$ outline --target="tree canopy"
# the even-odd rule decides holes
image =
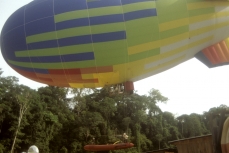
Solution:
[[[92,143],[93,137],[96,144],[105,144],[114,142],[120,140],[120,135],[127,133],[131,142],[135,144],[135,147],[130,149],[113,151],[115,153],[124,153],[145,151],[154,150],[165,148],[174,148],[168,142],[174,140],[196,136],[206,135],[210,133],[211,118],[229,107],[225,105],[221,105],[201,114],[195,114],[176,116],[169,112],[164,112],[159,108],[157,104],[163,102],[167,102],[168,98],[162,95],[159,90],[154,89],[150,90],[148,95],[138,95],[137,93],[129,94],[111,93],[108,86],[101,89],[79,89],[63,88],[51,86],[42,87],[36,90],[33,90],[27,86],[20,85],[17,78],[11,76],[7,77],[2,77],[2,71],[0,71],[0,153],[9,152],[13,149],[15,153],[25,151],[32,145],[38,146],[40,152],[53,153],[82,153],[86,152],[83,148],[84,145]]]

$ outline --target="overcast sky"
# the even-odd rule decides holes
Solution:
[[[177,116],[178,115],[194,113],[199,113],[200,115],[203,111],[207,111],[213,107],[217,107],[222,104],[229,106],[229,66],[224,66],[216,68],[209,69],[195,58],[193,58],[169,70],[134,83],[135,89],[140,95],[148,94],[148,91],[153,88],[158,90],[165,96],[169,98],[169,101],[165,104],[158,104],[163,111],[167,111],[171,112]],[[0,32],[5,22],[10,15],[19,8],[32,0],[0,0]],[[3,76],[16,76],[19,80],[19,84],[24,84],[34,89],[38,88],[46,85],[29,80],[22,76],[17,73],[7,65],[0,53],[0,67],[4,71]]]

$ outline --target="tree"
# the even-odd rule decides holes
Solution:
[[[14,146],[17,138],[18,132],[19,132],[22,119],[28,108],[30,104],[30,101],[32,94],[30,94],[31,92],[31,90],[27,87],[21,85],[22,88],[20,89],[22,89],[21,94],[17,95],[16,100],[19,106],[19,110],[18,123],[15,133],[14,140],[13,138],[13,143],[11,149],[11,153],[13,153],[14,149]]]

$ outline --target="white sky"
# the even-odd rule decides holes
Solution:
[[[193,113],[197,113],[201,114],[203,111],[207,111],[213,107],[217,107],[221,104],[229,105],[229,66],[224,66],[211,69],[208,68],[203,64],[194,58],[171,69],[161,73],[145,79],[134,83],[135,89],[140,95],[147,94],[149,90],[153,88],[157,89],[165,96],[169,98],[168,104],[161,104],[159,105],[162,110],[171,112],[176,115],[188,114]],[[22,6],[30,2],[32,0],[0,0],[0,32],[8,17],[15,11]],[[0,67],[4,71],[3,76],[16,76],[19,80],[19,84],[24,84],[34,89],[38,88],[45,85],[30,80],[20,75],[8,66],[4,60],[1,53],[0,56]]]

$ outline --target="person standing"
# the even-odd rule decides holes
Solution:
[[[124,132],[123,137],[124,143],[127,143],[128,139],[128,135],[125,133]]]

